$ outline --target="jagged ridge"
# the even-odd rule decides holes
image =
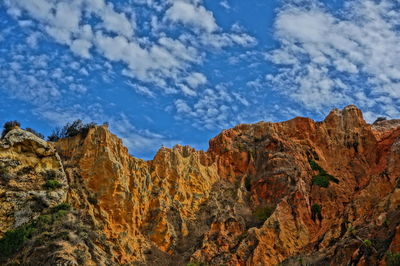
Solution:
[[[398,120],[380,121],[373,125],[367,124],[362,117],[362,112],[353,105],[342,110],[334,109],[322,123],[306,118],[297,118],[281,123],[259,123],[252,125],[241,125],[225,131],[210,141],[208,152],[197,151],[187,146],[176,146],[172,149],[162,148],[150,162],[131,157],[120,139],[110,133],[106,126],[91,128],[86,136],[63,139],[54,144],[60,156],[69,186],[67,200],[73,207],[85,217],[83,223],[99,234],[104,234],[104,238],[82,248],[85,253],[79,260],[86,265],[98,265],[111,263],[98,258],[107,254],[115,264],[184,265],[190,261],[215,265],[274,265],[280,263],[291,265],[302,263],[314,265],[338,265],[352,263],[356,265],[377,265],[384,262],[386,251],[400,252],[399,210],[400,192],[398,188],[400,143],[400,124]],[[335,181],[324,187],[313,181],[320,174]],[[34,264],[35,256],[20,258],[14,260]],[[78,261],[75,254],[71,251],[71,260]],[[310,162],[315,162],[320,168],[314,168]]]

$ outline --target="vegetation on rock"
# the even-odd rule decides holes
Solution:
[[[31,128],[27,127],[29,128],[24,129],[27,131],[33,134],[42,139],[46,138],[45,137],[44,135]]]
[[[8,166],[0,165],[0,180],[4,182],[9,182],[7,181],[11,178],[10,177],[9,171],[7,167]]]
[[[58,139],[67,138],[73,137],[81,134],[84,138],[86,136],[90,128],[92,128],[96,126],[96,124],[94,123],[89,123],[85,124],[79,119],[69,123],[68,123],[63,127],[54,129],[52,133],[48,138],[48,141],[52,141],[54,142],[60,140]]]
[[[275,208],[268,205],[263,205],[258,207],[257,207],[255,211],[254,210],[254,214],[258,219],[259,220],[263,222],[267,220],[272,214],[274,212]]]
[[[1,138],[4,138],[6,134],[10,131],[15,127],[20,127],[21,125],[18,121],[14,120],[15,121],[9,121],[5,123],[4,122]]]
[[[0,240],[0,262],[8,258],[17,252],[28,240],[32,239],[32,237],[41,233],[46,232],[48,226],[54,223],[62,218],[67,214],[67,210],[59,209],[55,208],[51,213],[39,216],[38,218],[31,222],[27,224],[22,225],[12,230],[6,232]]]
[[[333,176],[329,174],[313,160],[309,160],[310,165],[312,170],[320,172],[318,174],[312,177],[312,184],[315,185],[326,188],[328,187],[330,182],[339,183],[339,180]]]
[[[400,241],[398,195],[400,169],[393,166],[398,164],[398,144],[400,122],[392,121],[381,122],[376,128],[363,122],[360,112],[352,107],[342,111],[336,110],[324,121],[316,123],[310,119],[300,118],[278,124],[261,122],[255,125],[241,125],[223,132],[211,141],[209,150],[199,152],[187,147],[163,148],[151,162],[132,158],[120,140],[105,128],[99,127],[83,141],[77,131],[72,129],[62,136],[77,136],[75,140],[65,139],[46,145],[30,135],[17,131],[0,149],[0,165],[8,165],[0,173],[13,175],[10,183],[0,182],[0,200],[1,204],[0,225],[2,234],[11,229],[1,240],[1,254],[9,254],[8,259],[0,264],[40,265],[44,261],[50,265],[150,265],[154,264],[171,265],[276,265],[337,265],[364,262],[369,265],[399,265],[400,256],[396,253],[385,253],[389,250],[396,251]],[[330,189],[320,189],[311,185],[328,187],[331,182],[339,182],[333,175],[343,177],[341,186],[331,185]],[[358,153],[348,147],[348,143],[360,143]],[[319,164],[318,155],[324,164],[329,166],[329,174]],[[44,182],[47,190],[63,185],[56,191],[43,191]],[[311,221],[324,220],[320,227]],[[230,147],[230,152],[221,153],[224,147]],[[31,221],[17,228],[13,225]],[[48,157],[53,150],[59,153]],[[18,165],[10,160],[20,160]],[[80,206],[78,211],[70,206]],[[386,175],[379,175],[383,168]]]
[[[59,181],[55,180],[47,180],[45,184],[44,185],[45,188],[52,190],[62,187],[62,185]]]
[[[321,222],[322,218],[321,209],[321,205],[317,204],[313,204],[311,208],[311,214],[312,220],[316,220],[317,217]]]
[[[247,176],[245,180],[245,187],[247,191],[250,191],[251,189],[251,180],[250,176]]]
[[[387,266],[399,266],[400,264],[400,253],[394,253],[390,251],[386,253],[385,261]]]

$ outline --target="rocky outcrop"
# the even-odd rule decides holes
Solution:
[[[65,169],[70,183],[83,183],[84,189],[71,190],[68,197],[71,204],[77,208],[85,208],[92,218],[95,224],[103,228],[108,240],[114,244],[113,253],[117,263],[126,263],[134,261],[146,262],[146,256],[153,253],[152,249],[159,249],[163,256],[173,255],[181,237],[189,235],[188,222],[194,220],[199,207],[207,198],[213,184],[218,178],[216,166],[208,166],[206,153],[198,152],[189,147],[176,146],[172,150],[164,148],[159,151],[153,161],[147,162],[132,157],[128,154],[128,150],[122,145],[122,141],[110,133],[105,125],[91,130],[85,138],[72,138],[60,140],[56,145],[65,165]]]
[[[58,205],[66,199],[68,185],[61,161],[53,146],[29,132],[17,128],[10,131],[0,142],[0,237],[8,230],[15,228],[36,218],[46,209]]]
[[[371,125],[364,121],[361,111],[354,106],[349,106],[341,110],[335,109],[321,123],[302,117],[279,123],[242,124],[225,131],[210,141],[208,152],[197,151],[187,146],[160,149],[152,161],[144,161],[130,156],[122,141],[108,131],[106,126],[91,128],[87,134],[61,140],[54,144],[63,164],[69,187],[66,200],[73,208],[67,219],[81,223],[83,228],[71,229],[72,234],[81,235],[82,230],[92,236],[80,241],[70,236],[57,250],[65,250],[65,260],[71,264],[92,265],[128,264],[137,265],[184,265],[188,263],[212,265],[333,265],[385,265],[385,259],[395,259],[400,249],[400,163],[400,120],[380,120]],[[25,148],[19,148],[22,154]]]

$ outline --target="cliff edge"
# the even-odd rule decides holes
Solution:
[[[60,262],[71,265],[238,265],[386,265],[400,258],[400,120],[383,120],[370,125],[364,121],[361,111],[356,106],[349,106],[341,110],[335,109],[321,122],[299,117],[282,123],[243,124],[222,132],[210,141],[208,152],[197,151],[187,145],[160,149],[151,161],[140,160],[129,155],[121,140],[111,133],[106,126],[98,126],[90,129],[87,134],[48,143],[20,129],[10,131],[0,144],[0,167],[2,179],[0,185],[0,236],[29,224],[39,226],[15,249],[2,259],[6,263],[33,265]],[[40,241],[47,233],[61,230],[66,233],[51,240]],[[56,219],[61,207],[64,212],[61,221]],[[45,214],[52,219],[47,222],[39,222]],[[58,181],[54,188],[49,181]]]

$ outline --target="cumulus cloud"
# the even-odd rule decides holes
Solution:
[[[202,63],[204,46],[210,46],[220,49],[230,46],[250,46],[256,43],[255,39],[243,32],[221,32],[211,11],[207,10],[199,1],[186,1],[182,0],[166,2],[161,4],[147,2],[143,3],[154,9],[165,16],[161,21],[182,24],[179,30],[184,32],[174,39],[162,32],[155,32],[157,35],[155,40],[149,41],[148,37],[138,38],[135,34],[136,25],[134,9],[126,8],[117,10],[113,3],[102,0],[91,1],[87,0],[57,1],[46,0],[5,0],[8,11],[18,18],[24,14],[39,22],[39,26],[58,43],[68,46],[74,54],[86,59],[91,59],[95,51],[111,62],[122,62],[125,67],[122,71],[123,74],[143,82],[147,82],[162,88],[164,92],[171,92],[171,83],[180,89],[186,96],[195,96],[197,87],[204,84],[207,80],[204,74],[191,71],[193,65]],[[33,34],[29,41],[32,47],[36,44]],[[200,29],[194,31],[190,29]]]
[[[82,39],[77,39],[73,41],[72,40],[71,47],[70,45],[72,52],[85,58],[90,58],[91,56],[89,49],[92,47],[92,43],[86,40]]]
[[[129,2],[97,0],[4,0],[0,5],[6,8],[10,17],[2,18],[11,24],[12,16],[15,20],[15,24],[25,28],[21,35],[27,33],[21,45],[16,37],[9,44],[7,58],[0,59],[1,66],[6,66],[0,70],[1,90],[7,91],[7,95],[30,104],[42,118],[48,121],[69,121],[74,118],[97,121],[105,118],[109,121],[123,120],[126,127],[117,129],[125,133],[128,145],[136,150],[147,149],[156,143],[167,141],[167,137],[151,135],[136,128],[133,131],[138,133],[138,141],[126,136],[132,125],[129,118],[105,117],[102,109],[104,102],[91,88],[101,90],[116,80],[121,81],[119,85],[127,87],[150,100],[165,96],[165,104],[177,118],[186,120],[198,128],[210,128],[224,127],[235,122],[235,113],[240,105],[249,105],[243,95],[231,93],[225,88],[208,88],[211,79],[205,73],[203,65],[211,54],[222,54],[222,49],[233,47],[250,47],[258,42],[255,38],[245,33],[244,28],[235,27],[225,30],[218,25],[213,13],[204,6],[203,2],[198,0],[156,1],[141,0]],[[142,15],[138,12],[137,5],[144,5],[149,8]],[[82,102],[82,94],[93,109],[89,112]],[[2,35],[10,37],[6,31],[2,29]],[[155,139],[158,141],[148,141],[144,139]],[[53,52],[47,53],[50,46]],[[61,44],[52,46],[51,42]],[[149,22],[143,22],[150,16]],[[88,80],[87,76],[96,77]]]
[[[398,45],[400,41],[400,34],[398,30],[400,23],[400,14],[396,1],[385,0],[377,2],[370,0],[354,0],[347,3],[344,10],[339,15],[333,14],[316,2],[301,7],[295,4],[287,4],[279,11],[275,23],[275,35],[280,47],[268,53],[267,59],[278,66],[276,74],[268,74],[266,78],[276,90],[300,103],[310,110],[320,111],[327,107],[337,106],[354,103],[366,108],[373,107],[388,115],[399,115],[399,109],[390,109],[379,102],[379,98],[383,96],[389,97],[392,101],[398,105],[400,97],[400,49]]]
[[[101,9],[97,12],[102,19],[103,21],[104,28],[109,31],[118,34],[122,35],[128,38],[131,37],[134,33],[135,24],[133,21],[129,21],[125,14],[123,13],[119,13],[113,10],[112,6],[108,5],[107,4],[106,8]]]
[[[22,12],[26,12],[30,16],[40,22],[43,26],[46,32],[58,42],[69,46],[73,52],[86,58],[90,57],[89,50],[92,44],[93,36],[90,25],[81,25],[84,18],[83,15],[85,12],[91,16],[100,20],[99,25],[106,31],[112,33],[121,35],[127,38],[131,38],[134,34],[135,22],[128,19],[125,13],[115,11],[112,4],[107,4],[102,0],[91,1],[85,0],[74,0],[66,2],[62,1],[38,0],[6,0],[5,2],[9,11],[17,17],[21,16]],[[12,12],[10,10],[19,10]]]

